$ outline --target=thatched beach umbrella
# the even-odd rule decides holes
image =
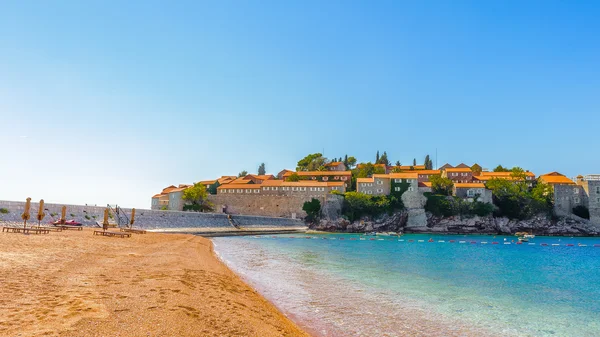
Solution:
[[[103,229],[105,232],[108,228],[109,223],[108,220],[109,216],[109,212],[108,208],[105,208],[104,215],[103,225]]]
[[[66,206],[64,206],[62,207],[60,223],[63,224],[65,224],[66,220]]]
[[[44,201],[42,198],[39,203],[39,208],[37,217],[38,221],[38,225],[40,225],[42,220],[43,220],[45,216],[44,207]]]
[[[135,208],[132,208],[131,215],[130,225],[133,226],[135,219]]]
[[[26,200],[26,204],[25,207],[23,215],[22,213],[22,218],[24,221],[24,228],[26,227],[26,223],[30,218],[30,213],[31,199],[29,196]]]

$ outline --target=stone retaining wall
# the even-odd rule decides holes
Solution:
[[[136,209],[135,226],[147,229],[203,228],[215,228],[234,229],[228,219],[226,214],[220,213],[206,213]],[[266,227],[277,228],[304,227],[303,221],[286,218],[260,217],[254,216],[233,216],[235,223],[242,227]],[[67,220],[75,220],[87,226],[95,226],[97,221],[102,222],[105,207],[74,205],[63,205],[67,207],[66,215]],[[5,214],[0,213],[0,221],[21,221],[21,215],[24,210],[25,202],[5,201],[0,201],[0,209],[7,209],[9,213]],[[60,219],[62,204],[53,204],[47,203],[44,205],[46,216],[41,223],[46,224]],[[37,222],[36,217],[40,205],[36,202],[32,202],[30,210],[31,218],[30,222]],[[123,208],[129,218],[131,215],[131,209]]]

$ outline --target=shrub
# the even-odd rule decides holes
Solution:
[[[91,219],[89,215],[86,214],[85,217],[85,219],[90,220]]]
[[[304,203],[302,208],[307,214],[306,219],[308,222],[312,222],[318,219],[320,214],[321,208],[321,204],[319,200],[314,198],[312,198],[312,200]]]
[[[71,217],[75,217],[75,214],[71,213],[70,214]]]
[[[473,215],[474,214],[480,216],[487,216],[492,214],[494,210],[494,208],[493,204],[476,201],[472,203],[471,210]]]
[[[160,209],[164,211],[168,210],[168,206],[164,205],[160,208]]]
[[[52,217],[58,216],[56,215],[58,214],[54,212],[50,214]]]
[[[580,205],[578,206],[577,206],[572,209],[572,213],[577,216],[581,218],[588,219],[590,218],[589,210],[587,207]]]
[[[375,216],[390,210],[391,205],[390,200],[385,196],[373,196],[355,192],[347,192],[345,195],[343,213],[351,221],[353,221],[367,215],[371,216]]]
[[[425,206],[425,210],[431,213],[436,216],[441,216],[446,217],[454,215],[457,213],[454,208],[451,201],[447,196],[434,194],[430,193],[425,193],[427,200]]]
[[[0,208],[0,214],[7,214],[9,213],[8,209],[4,208]]]

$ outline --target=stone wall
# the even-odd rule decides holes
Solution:
[[[555,212],[559,215],[564,216],[572,213],[572,209],[579,205],[588,207],[588,198],[583,187],[576,185],[554,185],[554,206]]]
[[[282,197],[282,196],[231,194],[219,194],[217,195],[209,195],[208,200],[214,204],[214,211],[218,213],[223,212],[224,207],[227,214],[240,215],[250,215],[276,217],[293,218],[302,219],[307,215],[302,209],[304,202],[312,200],[313,197],[307,196],[290,196]],[[324,200],[328,196],[317,198],[323,206]]]
[[[153,210],[141,209],[136,209],[135,226],[147,229],[205,228],[236,229],[230,223],[226,214]],[[302,221],[285,218],[259,217],[252,216],[233,216],[234,222],[241,227],[305,227]],[[73,205],[67,205],[67,221],[72,219],[88,226],[96,226],[96,221],[103,222],[104,207]],[[0,201],[0,208],[6,208],[9,213],[0,215],[0,220],[21,222],[21,215],[24,210],[25,202],[5,201]],[[51,204],[45,203],[46,215],[42,223],[46,224],[60,219],[62,204]],[[32,202],[30,210],[31,216],[31,221],[37,222],[36,217],[39,206],[37,202]],[[125,213],[130,218],[132,209],[124,209]]]

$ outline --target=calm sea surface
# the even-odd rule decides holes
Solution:
[[[311,235],[297,236],[226,237],[213,239],[216,252],[231,268],[304,328],[318,336],[534,336],[600,336],[600,238],[577,238],[537,237],[526,244],[516,245],[516,237],[470,236],[408,235],[400,237],[368,237],[357,235]]]

